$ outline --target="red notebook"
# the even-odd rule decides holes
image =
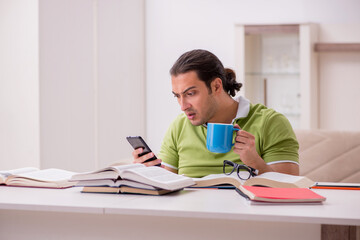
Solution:
[[[240,186],[239,193],[244,196],[253,201],[270,202],[288,203],[297,202],[322,202],[326,200],[326,198],[322,196],[307,188],[271,188],[267,187],[249,186]]]

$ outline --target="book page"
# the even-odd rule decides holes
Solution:
[[[120,173],[122,171],[127,169],[142,168],[146,168],[146,166],[142,164],[138,163],[134,164],[122,165],[112,166],[109,168],[114,169]]]
[[[9,177],[9,181],[11,181],[11,179],[21,178],[32,179],[37,181],[52,182],[60,181],[69,180],[73,174],[75,174],[76,173],[60,169],[56,169],[50,168],[52,169],[47,169],[36,171],[13,175]]]
[[[227,186],[232,185],[230,186],[238,187],[244,183],[244,180],[240,179],[236,172],[230,175],[222,174],[211,174],[201,178],[193,178],[193,179],[196,183],[197,184],[192,187],[202,187],[221,186]],[[240,172],[239,174],[244,178],[246,177],[245,173]]]
[[[103,168],[99,170],[74,174],[70,180],[71,181],[76,181],[93,180],[108,179],[112,179],[114,180],[118,178],[120,172],[123,170],[135,168],[144,168],[146,167],[142,164],[131,164],[127,165],[112,166],[104,168]]]
[[[25,168],[21,168],[10,170],[0,171],[0,175],[6,178],[7,177],[11,175],[20,174],[30,172],[37,171],[40,169],[33,167],[23,167]]]
[[[120,179],[115,181],[111,179],[98,179],[94,180],[82,180],[77,182],[75,186],[79,187],[92,186],[97,186],[116,187],[125,186],[138,188],[154,190],[158,189],[154,187],[143,183],[135,182],[133,181]]]
[[[236,172],[233,173],[229,175],[223,174],[212,174],[199,178],[192,178],[196,181],[200,181],[199,182],[206,180],[222,178],[233,178],[241,182],[242,183],[245,181],[241,179],[240,179]],[[246,178],[248,174],[244,172],[239,172],[239,173],[242,178]]]
[[[304,176],[297,176],[286,174],[275,172],[267,172],[254,177],[249,179],[242,185],[258,185],[270,187],[285,188],[295,188],[293,187],[302,188],[308,188],[314,185],[314,182],[308,178]]]
[[[28,172],[37,171],[40,169],[33,167],[24,167],[26,168],[21,168],[17,169],[9,170],[0,171],[0,184],[6,184],[6,179],[10,176],[16,174],[24,173]]]
[[[172,190],[185,187],[190,186],[194,184],[194,182],[191,178],[173,173],[164,169],[160,167],[154,167],[134,168],[121,171],[120,176],[124,179],[134,180],[135,181],[140,182],[164,189]]]
[[[262,178],[269,179],[280,182],[294,183],[303,179],[305,177],[301,176],[297,176],[286,174],[284,174],[276,172],[266,172],[264,173],[259,175],[254,178]]]
[[[77,187],[94,186],[104,186],[113,187],[115,185],[115,181],[112,179],[94,179],[92,180],[80,180],[76,182],[75,186]]]
[[[114,187],[115,186],[117,187],[124,186],[137,188],[144,189],[156,190],[157,188],[147,184],[133,181],[122,179],[115,181]]]
[[[146,168],[136,169],[132,169],[128,170],[131,171],[143,176],[147,178],[149,178],[156,181],[170,183],[176,181],[183,180],[184,176],[178,175],[166,170],[159,167],[144,167]]]
[[[1,175],[0,173],[0,185],[2,184],[6,184],[5,183],[7,177],[5,175]]]

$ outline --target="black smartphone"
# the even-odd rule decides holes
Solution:
[[[143,148],[143,152],[138,155],[140,157],[148,153],[152,152],[151,150],[144,140],[141,136],[128,136],[126,138],[131,145],[134,149]],[[146,162],[152,161],[157,159],[158,158],[154,155],[153,157],[145,161]],[[155,166],[159,166],[162,164],[158,164]]]

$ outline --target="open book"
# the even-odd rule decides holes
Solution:
[[[164,168],[152,166],[153,167],[147,167],[142,164],[128,164],[130,165],[113,166],[98,170],[98,171],[83,173],[76,174],[72,176],[71,181],[76,181],[78,186],[103,186],[103,180],[109,179],[113,179],[115,185],[118,179],[124,180],[128,180],[134,182],[144,184],[141,186],[148,185],[160,189],[175,191],[187,187],[194,185],[195,183],[191,178],[173,173],[164,169]],[[121,186],[121,184],[127,187],[139,188],[143,188],[145,187],[130,185],[129,182],[126,184],[119,182],[117,186],[113,185],[113,187]],[[85,182],[90,180],[93,182]]]
[[[10,186],[38,187],[53,188],[65,188],[74,186],[75,182],[70,182],[69,180],[74,173],[66,170],[50,168],[50,169],[39,170],[38,168],[26,167],[27,168],[22,168],[11,170],[4,171],[0,171],[0,184]]]
[[[275,172],[267,172],[251,178],[247,180],[242,180],[237,176],[237,172],[230,175],[220,174],[214,174],[206,176],[202,178],[192,178],[197,183],[192,187],[207,187],[225,185],[231,185],[238,189],[241,185],[248,186],[263,186],[277,188],[308,188],[314,185],[316,183],[304,176],[297,176]]]

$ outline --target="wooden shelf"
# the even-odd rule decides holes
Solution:
[[[295,24],[284,24],[280,25],[246,25],[244,26],[245,30],[245,34],[248,35],[264,34],[269,33],[298,33],[299,31],[299,25]]]
[[[315,51],[318,52],[349,52],[360,51],[360,43],[315,43],[314,48]]]
[[[299,76],[300,74],[300,72],[245,72],[245,76],[283,76],[287,77],[290,76]]]
[[[239,78],[243,79],[244,87],[241,94],[253,102],[268,104],[282,111],[290,120],[294,128],[305,129],[314,129],[318,128],[318,86],[317,71],[318,56],[312,47],[319,41],[317,37],[317,25],[312,23],[305,23],[303,24],[281,24],[277,25],[273,24],[261,24],[244,25],[236,24],[235,29],[235,66]],[[283,101],[288,101],[286,96],[290,95],[291,101],[292,111],[286,108],[281,109],[281,105]],[[287,59],[282,60],[281,54],[285,52],[289,55]],[[273,89],[275,85],[284,87]],[[281,95],[285,96],[283,99]]]

